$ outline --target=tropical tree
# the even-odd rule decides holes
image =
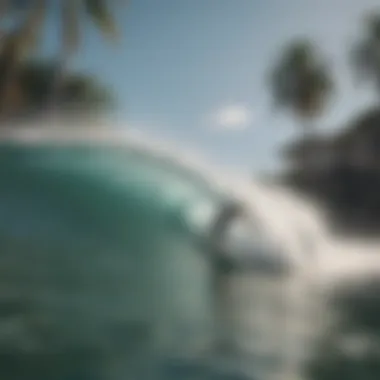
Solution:
[[[61,0],[57,1],[49,0],[10,0],[3,1],[1,16],[11,18],[13,27],[6,36],[3,48],[9,58],[5,67],[7,75],[2,87],[3,108],[8,108],[6,102],[18,72],[19,65],[35,46],[43,29],[48,13],[56,11],[58,5],[61,45],[59,49],[54,81],[52,87],[52,102],[56,105],[63,84],[70,57],[76,52],[80,41],[80,28],[83,16],[89,17],[98,27],[105,36],[111,38],[117,37],[117,29],[113,18],[109,10],[112,1],[106,0]]]
[[[12,107],[15,88],[15,81],[17,77],[19,65],[35,45],[44,16],[44,10],[45,2],[42,0],[37,3],[29,13],[27,18],[20,22],[13,21],[15,26],[9,31],[3,33],[0,47],[1,57],[1,71],[3,75],[0,85],[0,114],[3,120],[8,114],[13,112]],[[2,1],[0,16],[9,19],[9,14],[14,12],[20,17],[21,6],[28,2],[16,1],[8,2]]]
[[[320,113],[323,109],[330,94],[332,89],[332,81],[328,70],[315,46],[310,42],[306,40],[298,40],[286,47],[282,53],[278,61],[270,72],[270,80],[269,84],[272,97],[274,101],[274,107],[290,111],[301,121],[301,125],[305,133],[310,131],[311,123]]]
[[[373,85],[376,91],[380,94],[380,14],[371,14],[365,21],[365,29],[363,34],[357,43],[353,47],[350,53],[351,62],[354,73],[359,80]]]
[[[333,85],[330,73],[321,55],[315,46],[309,40],[298,40],[285,47],[276,63],[270,72],[269,83],[269,87],[273,101],[274,108],[290,112],[297,119],[302,130],[302,135],[301,139],[303,143],[315,141],[316,136],[311,135],[315,133],[314,123],[316,119],[322,112],[332,91]],[[298,163],[299,178],[304,187],[314,186],[316,179],[314,175],[313,168],[319,162],[320,158],[319,152],[305,151]]]
[[[20,66],[19,72],[15,86],[16,90],[12,99],[12,113],[8,114],[8,118],[14,120],[26,117],[30,118],[44,116],[51,94],[51,88],[54,78],[56,68],[54,62],[46,61],[27,61]],[[102,113],[110,109],[114,103],[112,95],[108,89],[98,82],[92,76],[77,72],[67,72],[66,79],[61,90],[61,96],[57,99],[56,108],[56,113],[62,117],[79,117]],[[0,71],[0,82],[5,74]]]

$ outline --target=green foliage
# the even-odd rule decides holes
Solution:
[[[114,37],[118,34],[116,25],[109,9],[113,2],[109,0],[61,0],[57,1],[47,0],[5,0],[0,16],[13,18],[16,26],[14,30],[23,34],[23,38],[28,38],[27,32],[34,32],[41,29],[44,25],[48,13],[58,10],[59,22],[62,26],[61,31],[63,41],[77,46],[78,34],[83,17],[88,17],[100,30],[106,37]]]
[[[115,37],[117,34],[117,29],[114,21],[112,16],[109,11],[107,5],[107,1],[101,0],[84,0],[84,4],[86,12],[90,17],[99,27],[104,34],[111,37]]]
[[[62,100],[70,92],[72,98],[80,93],[82,101],[87,98],[89,93],[94,94],[94,90],[88,91],[88,86],[79,85],[78,80],[75,86],[70,85],[71,90],[69,92],[65,81],[68,59],[72,53],[77,50],[80,40],[80,31],[84,18],[90,18],[106,37],[113,39],[117,36],[117,29],[109,8],[112,1],[106,0],[62,0],[58,1],[48,0],[9,0],[2,2],[0,9],[0,21],[11,20],[14,27],[3,37],[3,44],[1,48],[1,55],[7,57],[2,67],[4,75],[0,84],[0,115],[6,119],[13,113],[15,84],[19,75],[20,66],[25,59],[29,57],[40,40],[40,36],[44,29],[46,18],[52,12],[58,15],[60,28],[61,45],[58,51],[58,62],[55,68],[51,94],[50,105],[56,114],[58,108],[62,108]],[[92,103],[95,98],[91,96]]]
[[[307,41],[302,40],[291,44],[285,48],[279,60],[271,72],[270,77],[270,90],[276,107],[290,110],[297,115],[306,118],[311,118],[316,116],[321,112],[332,89],[332,80],[326,66],[322,61],[317,50],[314,45]]]
[[[380,109],[376,107],[365,111],[337,134],[333,137],[321,139],[300,140],[290,146],[285,152],[291,164],[284,177],[287,183],[311,196],[316,198],[329,209],[333,225],[341,232],[347,232],[366,235],[373,234],[378,235],[380,224],[380,149]],[[313,166],[312,161],[318,163]]]
[[[21,65],[16,85],[18,96],[14,101],[16,103],[12,105],[12,112],[8,113],[8,118],[37,116],[46,113],[54,84],[55,66],[55,62],[45,61],[28,61]],[[114,100],[111,92],[90,75],[79,73],[70,73],[66,76],[58,99],[56,103],[56,112],[61,116],[85,116],[91,113],[99,114],[111,110],[114,104]],[[0,84],[5,78],[6,73],[0,70]]]
[[[91,76],[79,73],[70,73],[65,79],[60,96],[58,100],[58,109],[61,113],[76,112],[84,113],[91,112],[101,112],[110,108],[113,102],[111,94],[107,89],[102,86]],[[54,82],[55,64],[50,62],[41,62],[36,61],[27,63],[22,66],[19,81],[22,93],[24,96],[26,106],[32,113],[45,111],[51,94],[51,88]]]
[[[378,233],[380,225],[380,135],[379,131],[380,119],[379,107],[370,108],[346,123],[335,136],[319,138],[313,134],[308,140],[304,136],[286,149],[285,154],[290,166],[285,175],[286,182],[316,198],[330,209],[333,223],[341,233],[347,231],[359,234],[369,234]],[[320,55],[312,44],[307,39],[288,44],[273,71],[269,88],[277,108],[284,108],[305,119],[317,116],[321,112],[332,89],[332,82],[329,71],[321,61]],[[353,43],[348,52],[348,63],[354,78],[375,88],[380,95],[380,13],[371,13],[363,22],[363,30],[357,41]],[[303,122],[303,126],[309,126]]]
[[[364,35],[360,38],[359,42],[355,44],[350,53],[350,57],[353,70],[358,79],[374,85],[377,90],[380,91],[380,14],[371,14],[366,20]]]

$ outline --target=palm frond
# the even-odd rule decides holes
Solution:
[[[291,110],[303,118],[307,117],[310,118],[315,116],[321,111],[328,95],[332,92],[333,84],[328,69],[319,58],[319,54],[314,46],[309,41],[301,40],[289,45],[283,52],[278,62],[271,73],[270,80],[270,88],[272,93],[272,97],[278,107],[285,108]]]
[[[110,12],[108,8],[105,0],[84,0],[85,9],[87,13],[91,18],[97,25],[101,30],[103,34],[112,39],[118,38],[118,33],[115,21]]]
[[[374,83],[378,86],[379,85],[380,71],[380,14],[371,14],[365,19],[366,26],[364,35],[361,38],[353,47],[349,53],[350,62],[354,77],[358,82],[362,82],[366,81]]]
[[[48,6],[48,0],[36,0],[33,7],[31,7],[29,15],[27,19],[23,25],[17,30],[15,32],[18,42],[20,55],[27,54],[30,50],[34,49],[39,39],[39,34],[43,26]]]
[[[367,21],[367,33],[373,38],[379,42],[380,40],[380,15],[379,13],[369,14]]]
[[[78,0],[66,0],[61,3],[61,16],[62,36],[63,50],[67,53],[73,52],[78,48],[80,41],[80,36],[79,5]]]

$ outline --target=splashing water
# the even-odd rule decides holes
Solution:
[[[164,144],[136,135],[107,128],[85,129],[27,129],[3,130],[0,151],[0,238],[1,304],[10,312],[2,317],[4,326],[14,326],[12,335],[1,337],[4,378],[53,379],[118,379],[134,377],[140,379],[219,378],[225,371],[244,372],[249,377],[271,379],[276,371],[283,377],[284,373],[294,374],[306,341],[299,339],[294,327],[302,325],[297,317],[314,324],[308,313],[314,313],[305,302],[316,289],[316,283],[325,284],[342,276],[380,266],[375,256],[378,245],[336,239],[329,233],[323,211],[283,187],[249,182],[205,165],[204,161],[169,148]],[[230,367],[226,359],[214,366],[213,343],[221,331],[215,329],[214,294],[210,285],[214,267],[207,248],[210,228],[221,207],[231,201],[242,205],[248,218],[237,220],[226,233],[224,244],[235,270],[228,278],[227,301],[228,337],[235,353]],[[283,276],[262,271],[284,262],[291,271]],[[182,358],[206,359],[206,366],[166,360],[178,356]],[[220,375],[211,374],[212,367]]]

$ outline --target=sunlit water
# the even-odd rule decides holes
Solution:
[[[294,377],[312,347],[311,342],[323,314],[323,295],[330,284],[348,276],[355,276],[379,269],[378,244],[336,238],[331,235],[322,210],[284,188],[245,180],[234,175],[207,166],[203,160],[144,137],[99,128],[90,130],[34,129],[2,131],[0,200],[1,276],[4,306],[10,297],[31,312],[42,330],[51,334],[46,338],[35,334],[34,327],[26,328],[16,315],[4,318],[4,326],[14,326],[14,336],[2,336],[3,360],[7,362],[15,379],[43,379],[42,373],[50,379],[125,379],[211,379],[244,377],[269,379]],[[278,255],[290,265],[291,272],[281,276],[263,274],[259,270],[237,271],[227,279],[228,324],[224,332],[216,331],[210,282],[212,271],[209,259],[198,242],[207,239],[207,230],[215,212],[227,198],[238,200],[250,216],[249,232],[230,236],[230,250],[236,262],[246,266],[251,265],[249,256],[258,253],[260,244],[269,244],[268,254]],[[230,342],[230,350],[221,354],[213,350],[214,336],[224,333]],[[12,362],[30,369],[28,374],[18,372],[8,363]],[[53,366],[46,368],[47,361],[67,370],[67,374],[56,374]],[[22,352],[22,362],[10,354]],[[67,351],[80,361],[67,360]],[[40,368],[35,364],[39,359],[44,363]]]

